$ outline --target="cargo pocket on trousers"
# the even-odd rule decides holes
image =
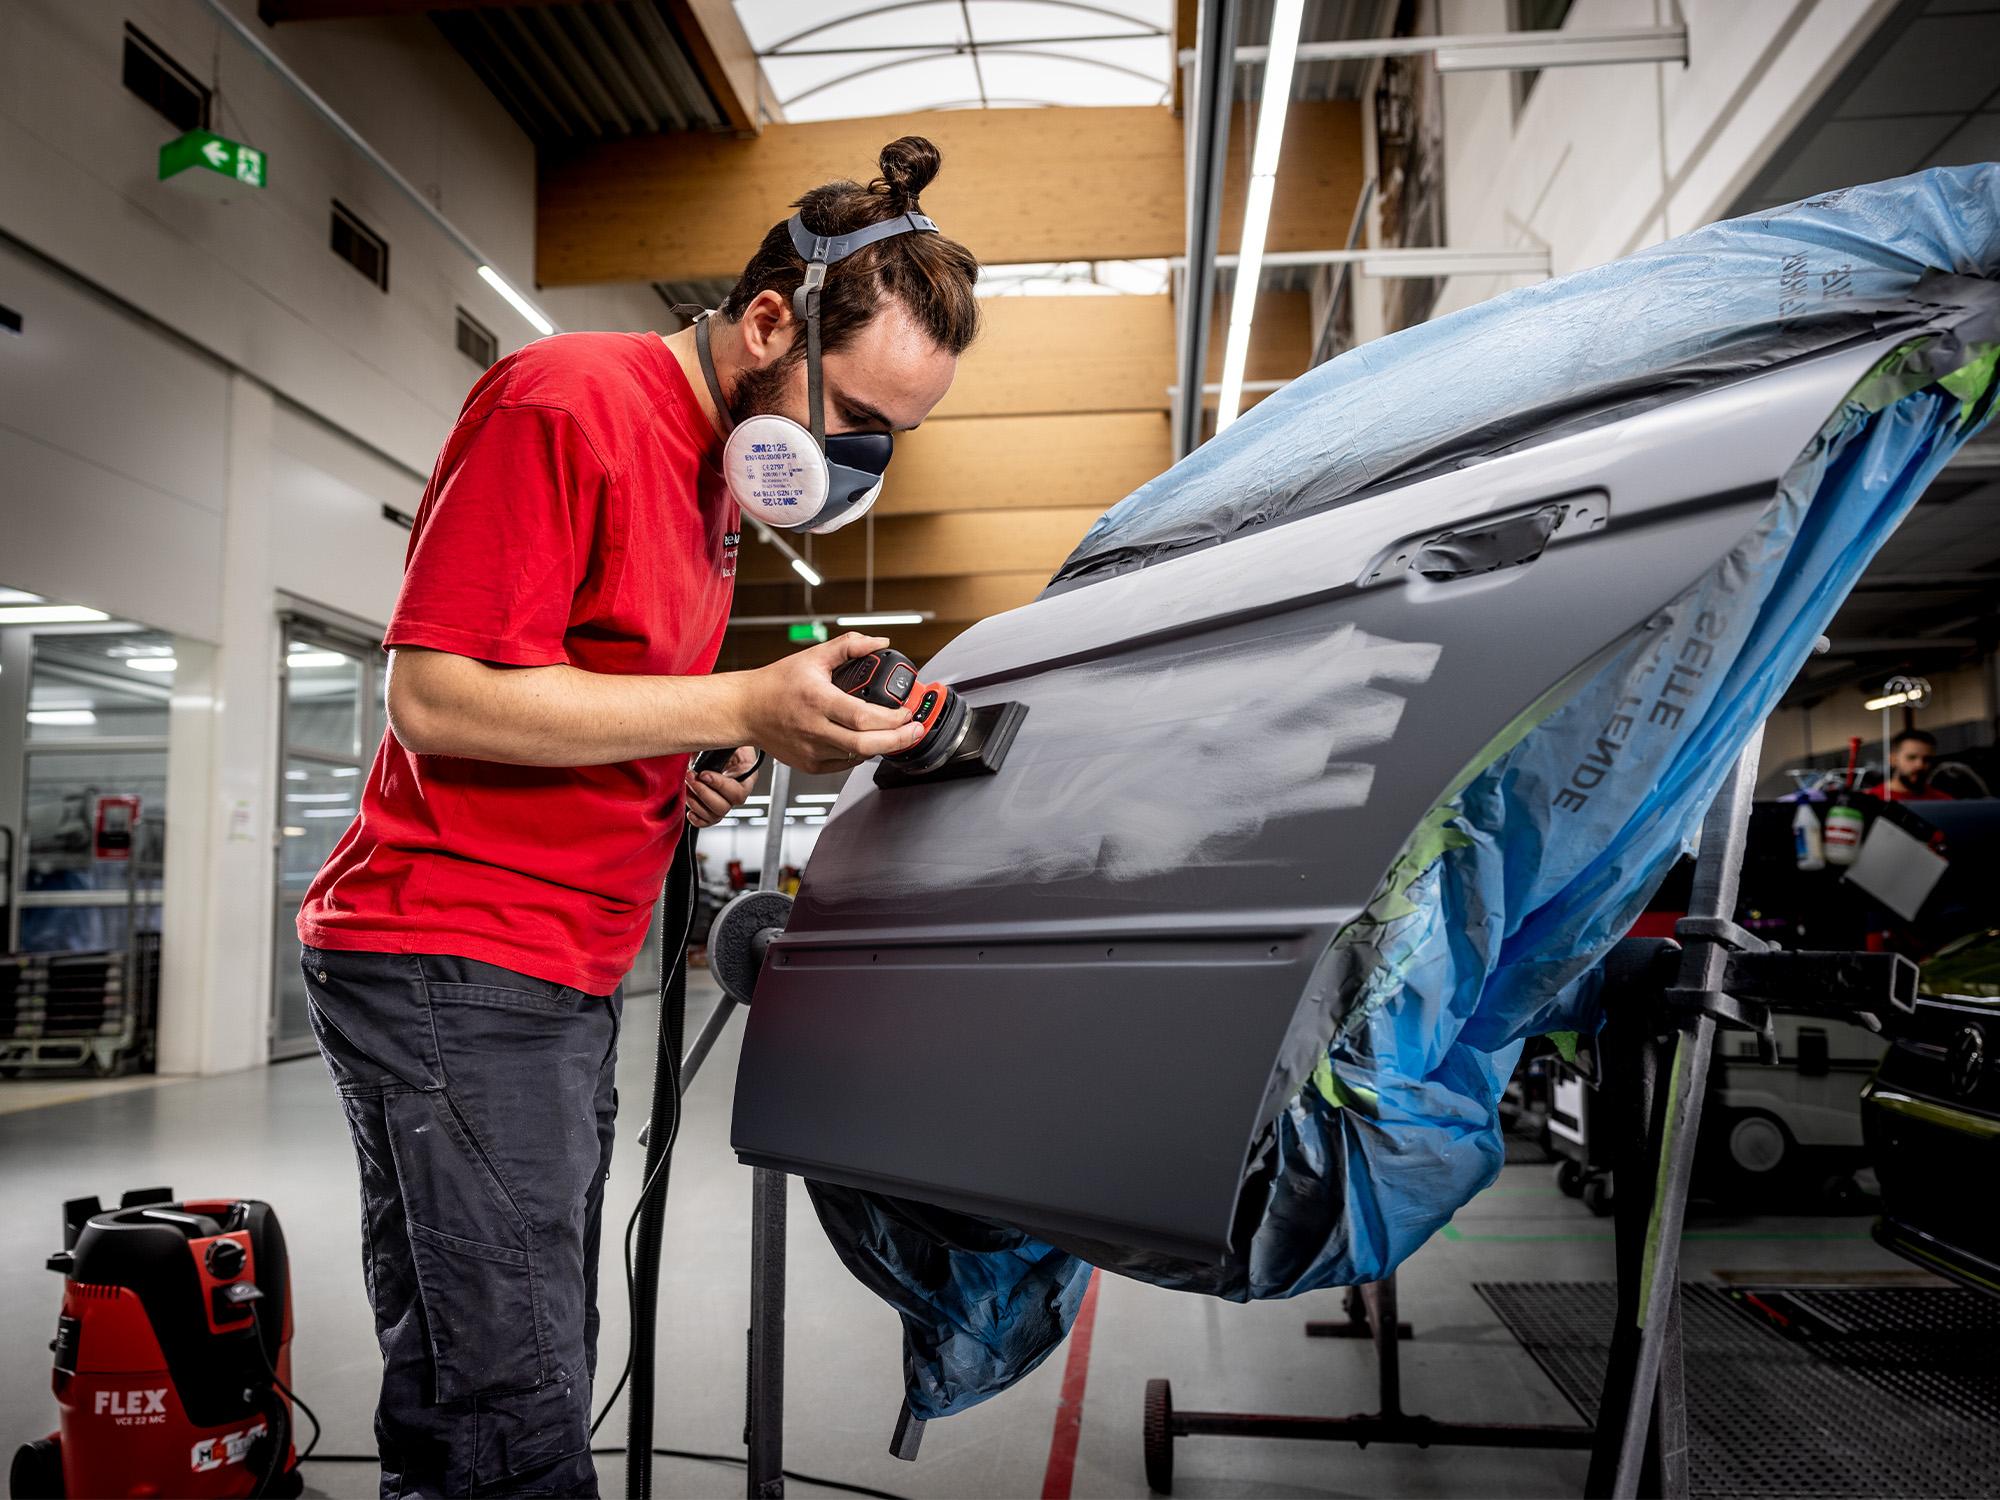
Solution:
[[[531,1257],[517,1248],[490,1245],[446,1234],[409,1219],[407,1226],[433,1358],[437,1401],[448,1402],[491,1393],[532,1389],[546,1379],[541,1310]]]

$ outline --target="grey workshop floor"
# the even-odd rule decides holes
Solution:
[[[232,1076],[92,1094],[48,1090],[55,1103],[0,1113],[0,1267],[0,1433],[5,1449],[53,1424],[46,1352],[60,1291],[40,1263],[59,1243],[59,1205],[65,1197],[164,1183],[186,1194],[259,1196],[278,1206],[294,1259],[296,1387],[327,1424],[326,1452],[366,1452],[378,1361],[361,1283],[354,1165],[333,1093],[317,1058]],[[1069,1348],[1005,1396],[931,1428],[915,1466],[885,1454],[900,1391],[897,1320],[839,1266],[795,1184],[791,1220],[787,1464],[914,1497],[1041,1496]],[[1101,1283],[1070,1493],[1077,1497],[1145,1496],[1140,1447],[1141,1393],[1148,1377],[1171,1376],[1179,1406],[1331,1414],[1374,1408],[1368,1346],[1303,1338],[1301,1320],[1339,1316],[1339,1292],[1246,1307],[1171,1293],[1110,1276]],[[1469,1288],[1472,1280],[1608,1278],[1610,1227],[1556,1192],[1548,1166],[1514,1166],[1409,1263],[1399,1279],[1404,1313],[1418,1333],[1404,1353],[1405,1407],[1459,1420],[1571,1421],[1571,1411]],[[675,1165],[663,1272],[657,1440],[662,1445],[740,1454],[750,1178],[726,1149],[738,1019],[693,1087]],[[1580,1493],[1581,1455],[1352,1447],[1202,1437],[1176,1444],[1176,1494],[1187,1497],[1550,1496]],[[1687,1241],[1687,1271],[1896,1268],[1865,1236],[1865,1219],[1767,1219],[1702,1223]],[[622,1225],[637,1192],[640,1151],[631,1143],[649,1095],[653,1004],[631,1003],[619,1079],[627,1108],[606,1223]],[[655,1482],[665,1496],[741,1495],[741,1471],[662,1459]],[[601,1349],[609,1372],[621,1365],[628,1324],[619,1276],[608,1269]],[[372,1495],[372,1470],[312,1463],[309,1494]],[[716,993],[703,973],[692,991],[690,1034]],[[622,1493],[621,1459],[598,1460],[605,1494]],[[952,1101],[912,1095],[911,1109],[947,1113]],[[622,1409],[599,1436],[622,1442]],[[791,1495],[828,1493],[795,1481]]]

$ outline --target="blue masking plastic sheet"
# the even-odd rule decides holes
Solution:
[[[1937,170],[1710,226],[1625,260],[1521,290],[1351,351],[1285,387],[1196,453],[1106,512],[1051,585],[1070,588],[1368,488],[1574,422],[1610,404],[1689,392],[1865,334],[1909,330],[1897,353],[1861,382],[1789,468],[1776,499],[1728,558],[1519,737],[1500,747],[1412,835],[1368,909],[1335,938],[1341,1000],[1321,1064],[1260,1139],[1244,1172],[1245,1227],[1224,1263],[1202,1267],[1103,1246],[1082,1247],[1099,1265],[1158,1284],[1246,1301],[1382,1279],[1496,1176],[1504,1157],[1496,1106],[1526,1037],[1597,1027],[1592,974],[1693,835],[1724,774],[1788,685],[1868,561],[1949,457],[1992,414],[2000,316],[2000,165]],[[1068,1251],[966,1215],[813,1183],[814,1202],[844,1263],[903,1315],[909,1405],[920,1418],[948,1416],[1006,1388],[1052,1353],[1073,1321],[1092,1267]],[[1627,741],[1624,774],[1555,826],[1548,809],[1587,748],[1685,652],[1709,664],[1673,731]]]

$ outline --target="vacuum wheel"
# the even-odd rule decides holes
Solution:
[[[1576,1198],[1581,1196],[1585,1178],[1582,1164],[1573,1158],[1566,1157],[1558,1163],[1555,1176],[1559,1190],[1565,1197]]]
[[[1791,1143],[1789,1135],[1780,1121],[1762,1111],[1745,1111],[1737,1114],[1729,1123],[1727,1141],[1731,1163],[1743,1179],[1769,1181],[1788,1165]]]
[[[1145,1473],[1150,1489],[1156,1494],[1171,1495],[1173,1479],[1173,1448],[1171,1383],[1165,1379],[1151,1379],[1146,1384],[1144,1397],[1143,1440]]]
[[[10,1494],[13,1500],[64,1500],[64,1485],[59,1444],[51,1439],[39,1439],[21,1445],[16,1452],[10,1470]]]
[[[1592,1214],[1599,1217],[1606,1216],[1612,1212],[1613,1193],[1611,1180],[1607,1175],[1600,1173],[1586,1177],[1582,1185],[1580,1194],[1582,1201]]]

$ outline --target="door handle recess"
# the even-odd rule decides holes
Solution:
[[[1433,583],[1473,577],[1534,562],[1556,539],[1578,537],[1603,527],[1609,506],[1603,493],[1593,493],[1404,539],[1388,547],[1359,580],[1363,587],[1389,582],[1410,573]]]

